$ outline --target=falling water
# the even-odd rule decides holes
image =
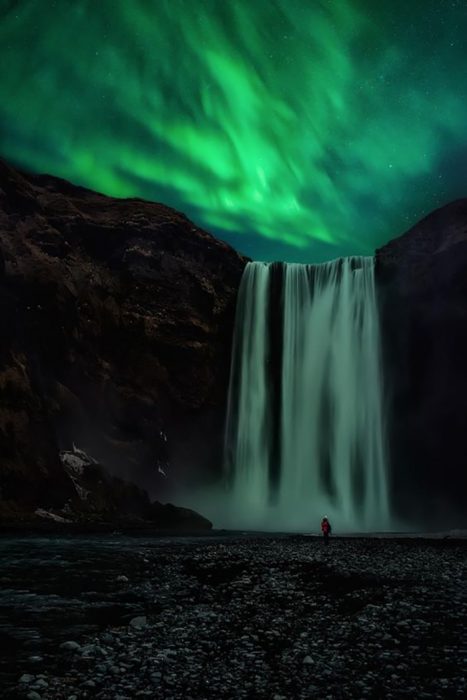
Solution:
[[[284,529],[310,528],[325,514],[341,529],[385,529],[389,522],[389,515],[383,407],[383,389],[378,314],[375,292],[373,258],[354,257],[317,265],[249,263],[244,273],[238,300],[228,407],[225,450],[226,481],[229,495],[226,519],[240,527]]]

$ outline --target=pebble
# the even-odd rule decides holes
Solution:
[[[87,657],[92,656],[96,656],[100,655],[105,657],[107,654],[106,650],[98,645],[93,644],[89,644],[82,647],[80,651],[81,651],[81,655]]]
[[[72,652],[76,651],[76,652],[80,650],[81,649],[81,645],[74,641],[66,641],[61,644],[60,647],[63,650]]]
[[[24,674],[19,678],[19,682],[25,684],[29,684],[33,682],[34,682],[35,678],[36,677],[30,674]]]
[[[31,690],[27,695],[27,700],[41,700],[41,695],[35,691]]]
[[[147,624],[147,617],[145,616],[139,616],[132,618],[129,623],[129,626],[133,628],[138,630],[144,628]]]
[[[458,697],[467,696],[467,686],[459,640],[467,624],[467,595],[462,587],[465,550],[407,541],[335,540],[324,554],[321,542],[302,538],[249,538],[167,545],[148,556],[158,575],[143,581],[148,610],[119,627],[110,627],[95,635],[60,645],[61,650],[75,652],[68,657],[66,674],[41,665],[46,674],[20,676],[17,688],[34,692],[38,682],[49,683],[44,697],[110,700],[140,698],[156,700],[234,697],[243,700],[253,697],[285,700],[289,698],[380,697],[394,698],[413,695],[408,679],[417,677],[419,697],[439,697],[454,687]],[[130,565],[127,571],[132,592],[135,586]],[[436,643],[442,633],[446,654]],[[423,673],[418,669],[423,658]]]

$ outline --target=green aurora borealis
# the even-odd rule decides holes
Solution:
[[[346,254],[365,254],[400,233],[431,210],[467,193],[467,2],[438,0],[125,0],[0,0],[0,155],[23,168],[51,173],[113,196],[138,196],[175,206],[198,223],[252,257],[313,262]]]

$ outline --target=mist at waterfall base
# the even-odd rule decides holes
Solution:
[[[318,265],[252,262],[246,266],[238,296],[226,424],[223,483],[216,488],[191,494],[191,503],[214,521],[214,526],[239,529],[289,531],[316,529],[322,516],[327,515],[340,531],[384,531],[394,527],[391,516],[385,432],[385,407],[377,301],[375,291],[373,257],[352,257]]]

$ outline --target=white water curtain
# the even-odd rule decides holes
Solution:
[[[283,530],[310,529],[324,514],[331,518],[340,530],[385,530],[389,525],[389,510],[386,457],[383,385],[378,313],[375,291],[373,258],[347,258],[316,266],[284,264],[279,278],[281,305],[271,310],[272,265],[250,262],[244,273],[238,299],[226,432],[227,501],[225,511],[225,526]],[[280,326],[281,365],[275,375],[271,371],[270,323],[274,313]],[[272,395],[280,397],[280,411],[272,411]],[[280,447],[279,455],[271,449],[273,438]],[[280,382],[280,391],[272,392],[273,381]]]

